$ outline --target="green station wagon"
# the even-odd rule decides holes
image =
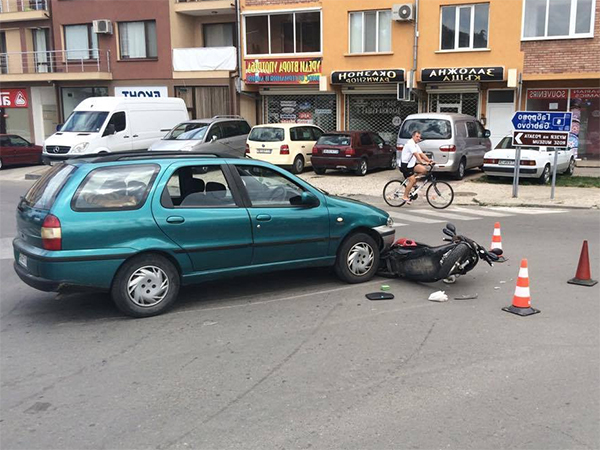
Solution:
[[[118,308],[125,314],[136,317],[147,317],[165,312],[175,302],[180,286],[228,277],[317,266],[334,266],[339,277],[350,284],[371,280],[378,268],[380,252],[390,246],[394,239],[392,220],[386,212],[361,202],[329,195],[286,171],[268,163],[249,159],[226,158],[216,155],[168,153],[155,154],[130,153],[74,160],[52,167],[31,188],[19,203],[17,210],[18,237],[13,241],[16,272],[26,284],[43,291],[59,291],[65,288],[89,288],[109,291]]]

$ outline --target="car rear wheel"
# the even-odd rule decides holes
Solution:
[[[0,159],[0,169],[1,171],[3,167],[3,163],[1,157]]]
[[[466,162],[465,158],[462,158],[459,163],[458,167],[455,173],[454,174],[455,179],[460,180],[462,180],[464,177],[466,169]]]
[[[113,281],[111,295],[117,307],[126,315],[139,318],[155,316],[168,310],[176,301],[180,286],[180,278],[177,269],[167,258],[156,254],[145,254],[133,258],[125,263],[119,270]]]
[[[391,160],[390,164],[388,168],[391,170],[393,170],[397,169],[397,159],[395,155],[393,155],[391,159]]]
[[[315,174],[322,175],[326,173],[326,168],[322,167],[317,167],[313,166],[313,171],[314,169]]]
[[[543,170],[538,180],[540,184],[546,184],[549,182],[550,178],[550,165],[546,165]]]
[[[368,170],[368,163],[366,159],[361,159],[357,168],[355,172],[357,176],[364,176],[367,174]]]
[[[575,167],[575,159],[573,158],[571,158],[567,169],[565,172],[565,174],[569,176],[573,175]]]
[[[294,160],[291,171],[293,172],[291,173],[297,174],[301,173],[304,169],[305,163],[304,158],[300,155],[298,155]]]
[[[349,283],[359,283],[369,281],[376,273],[379,266],[379,247],[374,239],[366,233],[359,232],[350,236],[343,242],[338,251],[335,266],[335,271],[339,278]]]

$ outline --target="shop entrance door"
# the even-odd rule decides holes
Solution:
[[[429,112],[444,113],[457,113],[470,115],[474,117],[478,117],[479,93],[429,93]]]
[[[498,144],[503,137],[511,133],[512,129],[511,119],[515,111],[514,98],[514,90],[488,90],[487,119],[486,127],[490,130],[491,134],[490,138],[492,143],[492,149]]]

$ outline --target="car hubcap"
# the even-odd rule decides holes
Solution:
[[[170,283],[167,275],[163,270],[155,266],[145,266],[135,271],[130,277],[127,284],[127,289],[129,297],[136,305],[143,307],[149,307],[154,306],[164,300],[169,290]]]
[[[367,171],[367,164],[364,160],[363,162],[361,162],[360,170],[361,174],[365,174]]]
[[[357,276],[363,276],[370,270],[373,265],[374,259],[374,250],[366,243],[362,242],[354,245],[348,253],[347,266],[351,273]]]

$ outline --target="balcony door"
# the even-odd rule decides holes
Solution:
[[[34,58],[35,69],[36,73],[45,73],[52,72],[52,60],[51,55],[49,52],[50,47],[49,38],[49,29],[43,28],[32,29],[33,36]]]

